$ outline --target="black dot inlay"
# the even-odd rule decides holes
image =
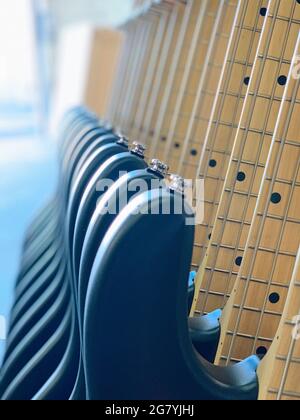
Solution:
[[[167,138],[166,136],[162,136],[161,139],[162,142],[166,142]]]
[[[197,156],[198,153],[196,149],[192,149],[190,153],[191,153],[192,156]]]
[[[217,165],[217,161],[213,159],[211,161],[210,159],[209,165],[211,168],[215,168]]]
[[[241,257],[237,257],[235,261],[235,262],[237,266],[241,266],[242,264],[243,258]]]
[[[284,75],[280,75],[282,76],[279,76],[278,80],[278,84],[281,86],[282,86],[286,85],[287,81],[287,77]]]
[[[237,180],[240,182],[241,182],[245,181],[246,177],[246,174],[243,172],[239,172],[237,176]]]
[[[272,293],[269,297],[269,299],[270,303],[275,304],[277,304],[280,300],[280,295],[277,293]]]
[[[244,82],[244,84],[248,86],[250,82],[250,77],[245,77]]]
[[[271,197],[271,202],[274,204],[279,204],[281,202],[282,198],[280,194],[278,193],[273,193]]]
[[[256,352],[257,356],[260,356],[258,357],[262,358],[266,355],[268,350],[267,349],[266,347],[262,346],[261,346],[257,348]]]
[[[267,8],[263,7],[260,9],[260,15],[265,17],[267,13]]]
[[[262,7],[259,12],[261,16],[266,16],[268,9],[266,7]]]
[[[181,148],[180,147],[180,143],[175,143],[174,147],[177,149]]]

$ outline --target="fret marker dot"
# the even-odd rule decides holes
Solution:
[[[241,182],[245,181],[246,177],[246,174],[243,172],[239,172],[237,176],[237,180],[240,182]]]
[[[269,299],[270,303],[275,304],[277,304],[280,300],[280,295],[277,293],[272,293],[269,297]]]
[[[241,266],[242,264],[243,258],[241,257],[237,257],[239,258],[236,258],[235,262],[237,266]]]
[[[167,138],[164,136],[162,136],[161,139],[162,142],[166,142]]]
[[[250,82],[250,77],[245,77],[244,82],[245,85],[248,86]]]
[[[190,153],[191,153],[192,156],[197,156],[198,153],[196,149],[192,149]]]
[[[266,347],[262,346],[261,346],[257,348],[256,353],[258,357],[262,358],[266,355],[268,350],[267,349]]]
[[[282,86],[286,85],[287,81],[287,77],[284,75],[280,75],[282,76],[279,76],[278,80],[278,84],[281,86]]]
[[[180,147],[180,143],[175,143],[174,147],[177,149],[181,148]]]
[[[264,17],[266,16],[267,12],[267,8],[263,7],[260,9],[260,15]]]
[[[213,159],[211,161],[210,159],[209,165],[211,168],[215,168],[217,165],[217,161]]]
[[[279,204],[281,202],[282,198],[280,194],[278,193],[273,193],[271,197],[271,202],[274,204]]]

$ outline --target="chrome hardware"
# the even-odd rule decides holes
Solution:
[[[182,177],[176,174],[171,174],[170,177],[170,182],[169,186],[168,186],[170,190],[178,193],[184,195],[186,183],[185,185],[185,179]]]
[[[169,166],[157,159],[153,159],[150,164],[150,167],[151,171],[156,173],[164,177],[167,175],[169,168]]]
[[[128,148],[129,145],[129,141],[126,137],[121,134],[117,134],[118,138],[119,136],[119,141],[118,139],[117,144],[125,147]]]
[[[133,146],[132,147],[131,152],[138,156],[142,158],[146,157],[145,156],[146,147],[144,145],[137,142],[133,142]]]

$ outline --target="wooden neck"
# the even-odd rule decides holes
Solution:
[[[284,2],[277,0],[271,0],[250,77],[249,84],[234,142],[233,150],[230,156],[228,170],[225,166],[223,174],[225,180],[220,200],[214,203],[211,207],[207,206],[206,211],[213,213],[213,209],[217,207],[216,218],[210,220],[213,227],[211,239],[204,264],[205,274],[199,281],[200,294],[196,308],[200,313],[209,312],[217,308],[224,308],[231,293],[241,266],[248,235],[255,209],[272,139],[276,126],[278,113],[285,90],[287,78],[290,70],[299,29],[300,5],[296,2]]]
[[[222,334],[217,361],[227,363],[236,362],[256,353],[261,356],[265,355],[271,345],[276,333],[284,307],[287,295],[288,289],[300,242],[300,213],[298,204],[300,199],[300,123],[299,119],[300,93],[300,80],[294,77],[294,58],[300,55],[300,37],[296,37],[298,33],[291,30],[285,33],[290,39],[290,43],[284,45],[293,45],[291,37],[295,37],[296,46],[290,62],[285,91],[279,112],[276,113],[277,124],[268,153],[266,153],[266,166],[260,181],[261,187],[252,196],[255,200],[253,218],[249,222],[250,229],[245,248],[239,247],[239,252],[243,252],[243,261],[234,285],[233,292],[225,310],[222,323]],[[285,49],[281,50],[287,59],[288,53]],[[286,66],[286,61],[281,68]]]
[[[273,343],[267,355],[261,364],[258,371],[260,389],[259,400],[300,400],[300,383],[299,379],[300,375],[300,332],[299,328],[300,322],[300,248],[299,250],[294,271],[281,321]]]
[[[248,87],[262,28],[265,18],[263,11],[268,5],[267,1],[255,1],[255,8],[253,1],[243,1],[239,11],[238,19],[233,28],[231,47],[225,60],[220,79],[222,82],[218,89],[207,131],[204,135],[204,143],[198,166],[198,176],[205,179],[205,195],[204,199],[205,205],[204,219],[202,224],[196,227],[196,234],[192,267],[195,271],[201,266],[197,278],[197,287],[196,296],[192,313],[197,309],[201,312],[223,306],[224,292],[224,286],[219,287],[219,278],[218,283],[208,280],[201,281],[205,272],[206,263],[204,259],[210,240],[214,243],[216,242],[216,230],[212,236],[212,232],[228,166],[230,162],[230,157]],[[213,302],[206,304],[207,293],[211,290],[212,294],[209,299]]]

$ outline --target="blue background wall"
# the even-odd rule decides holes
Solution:
[[[18,271],[19,261],[23,237],[26,228],[39,208],[46,202],[54,191],[56,183],[56,153],[52,142],[40,133],[41,124],[40,111],[43,100],[50,92],[42,91],[38,81],[41,71],[36,76],[36,81],[32,79],[32,86],[28,86],[28,80],[23,80],[22,62],[16,71],[14,61],[16,54],[12,51],[11,58],[6,59],[4,50],[10,52],[9,48],[3,46],[3,51],[0,44],[0,71],[3,71],[3,62],[7,70],[4,76],[9,78],[5,82],[0,78],[0,366],[6,342],[2,339],[3,331],[1,331],[3,318],[8,322],[9,313],[12,300],[15,278]],[[117,21],[119,17],[124,17],[129,10],[131,0],[97,0],[97,4],[99,11],[99,19],[95,19],[95,12],[90,10],[93,23],[99,23],[106,19],[110,22]],[[69,22],[75,23],[80,17],[89,20],[89,11],[84,15],[80,12],[80,8],[85,7],[89,3],[85,0],[57,0],[57,20],[59,28]],[[13,44],[23,51],[22,42],[23,34],[19,33],[16,27],[16,32],[9,35]],[[11,0],[1,0],[1,14],[5,10],[9,17],[9,11],[5,7],[12,7]],[[0,37],[6,42],[8,38],[4,32],[8,30],[0,26]],[[33,26],[33,20],[22,25]],[[18,99],[20,91],[24,97]],[[31,27],[32,32],[39,33]],[[30,55],[26,54],[27,61]],[[6,28],[12,28],[9,24]],[[9,18],[5,17],[6,23]]]

